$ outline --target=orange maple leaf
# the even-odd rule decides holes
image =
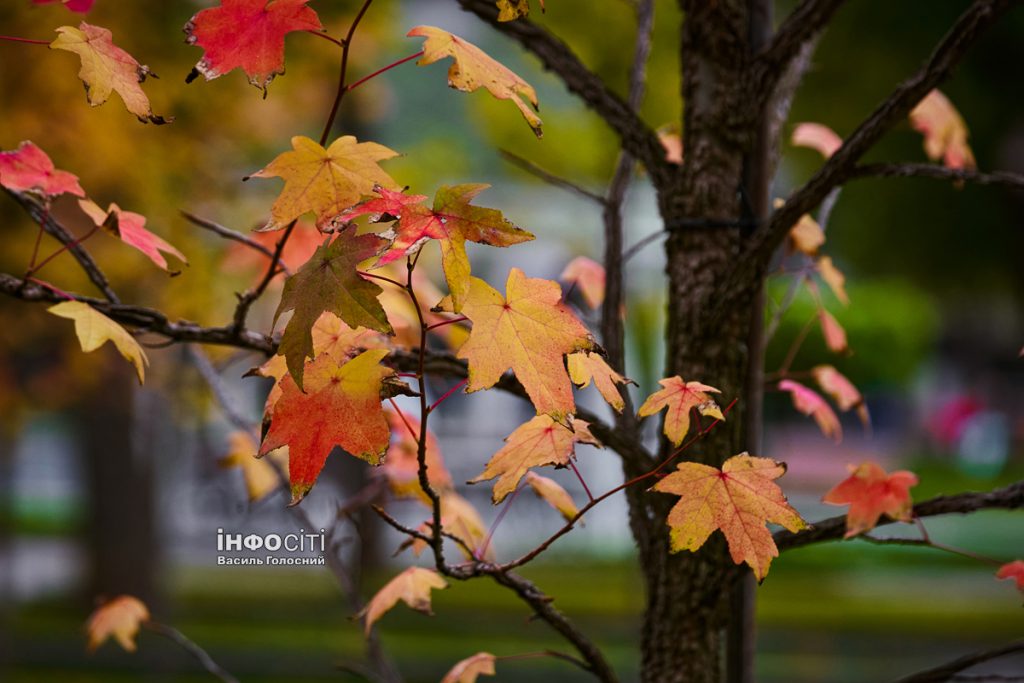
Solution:
[[[575,411],[571,383],[565,369],[564,355],[594,348],[595,342],[587,329],[561,301],[561,289],[557,283],[542,279],[527,278],[520,269],[512,268],[507,281],[507,299],[483,280],[472,277],[463,312],[474,324],[469,338],[458,351],[458,357],[468,359],[469,375],[467,393],[492,387],[510,367],[533,402],[538,414],[547,414],[560,422]],[[450,298],[441,302],[440,308],[451,310]]]
[[[366,351],[343,365],[326,353],[307,365],[304,394],[289,375],[281,380],[281,395],[274,407],[269,429],[259,450],[260,457],[281,446],[289,446],[289,475],[293,505],[298,504],[312,488],[332,449],[337,446],[373,465],[379,464],[388,447],[390,434],[380,397],[384,380],[394,376],[394,371],[378,364],[389,352],[383,348]]]
[[[667,407],[664,425],[664,434],[677,446],[681,444],[689,430],[691,409],[696,408],[700,414],[724,421],[724,416],[716,402],[710,397],[708,392],[720,393],[718,389],[695,381],[686,382],[679,376],[659,380],[662,389],[650,395],[637,411],[640,417],[650,416]]]
[[[431,589],[444,589],[449,585],[436,571],[418,567],[410,567],[397,576],[380,589],[357,616],[365,619],[365,631],[368,635],[374,623],[397,604],[400,600],[412,609],[431,615]]]
[[[562,281],[573,283],[580,291],[588,306],[594,310],[601,306],[605,296],[606,274],[604,267],[590,258],[579,256],[568,263],[559,277]]]
[[[111,203],[106,211],[90,199],[80,199],[78,203],[83,212],[97,225],[126,244],[138,250],[160,268],[169,271],[168,264],[162,253],[171,254],[187,265],[187,259],[177,248],[145,228],[146,217],[138,213],[122,210],[116,203]]]
[[[856,409],[859,418],[866,428],[870,427],[870,416],[861,393],[849,380],[831,365],[820,365],[812,368],[812,374],[822,390],[832,397],[841,411],[845,412],[852,409]]]
[[[653,490],[682,496],[669,513],[668,522],[671,532],[671,547],[673,552],[699,549],[715,529],[721,530],[725,537],[733,560],[736,564],[747,562],[760,582],[767,575],[772,558],[778,556],[778,551],[767,525],[770,521],[795,532],[806,527],[806,523],[789,504],[781,490],[773,481],[785,473],[786,465],[768,458],[755,457],[742,453],[726,460],[721,469],[694,462],[682,462],[676,470],[654,485]]]
[[[821,277],[834,293],[837,299],[845,306],[849,304],[849,299],[845,287],[845,277],[841,271],[835,266],[830,256],[822,256],[817,259],[816,266],[818,272]]]
[[[495,664],[496,658],[492,653],[480,652],[455,664],[442,680],[441,683],[475,683],[480,675],[495,675]]]
[[[876,526],[881,515],[885,514],[896,521],[912,522],[912,501],[909,489],[918,483],[918,477],[910,471],[899,471],[887,474],[883,468],[874,462],[865,462],[858,466],[849,466],[850,476],[835,486],[822,498],[823,502],[836,505],[850,505],[847,515],[847,530],[844,537],[849,538],[870,530]]]
[[[0,152],[0,185],[14,191],[22,192],[27,191],[38,192],[50,198],[64,193],[69,193],[83,198],[86,194],[79,184],[77,177],[69,172],[55,169],[53,162],[46,153],[30,141],[22,141],[16,150]]]
[[[155,76],[147,66],[142,65],[127,52],[113,44],[111,31],[82,21],[79,27],[63,26],[56,29],[58,37],[50,44],[50,48],[68,51],[78,54],[81,60],[81,68],[78,75],[85,85],[88,103],[93,107],[105,103],[112,92],[117,92],[122,99],[128,111],[136,116],[142,123],[166,124],[174,120],[154,114],[147,96],[140,85],[149,76]]]
[[[204,48],[204,54],[186,81],[191,82],[200,73],[208,80],[212,80],[236,68],[243,69],[252,85],[266,93],[267,86],[275,76],[284,73],[284,39],[286,34],[295,31],[321,31],[323,28],[316,12],[307,6],[308,0],[222,0],[220,6],[204,9],[195,14],[184,27],[186,42]]]
[[[474,483],[499,477],[493,488],[492,500],[496,505],[516,489],[520,481],[530,468],[549,465],[566,466],[573,456],[576,443],[587,443],[600,447],[600,443],[589,431],[587,423],[581,420],[572,420],[573,431],[546,415],[539,415],[520,426],[505,439],[506,443],[490,460],[482,473],[469,482]]]
[[[262,169],[246,177],[270,178],[277,177],[283,178],[286,184],[271,208],[271,219],[263,230],[279,230],[309,211],[315,214],[317,227],[322,230],[330,227],[333,220],[346,209],[356,204],[362,196],[370,194],[377,185],[389,188],[397,188],[397,184],[377,163],[398,156],[397,152],[377,143],[367,142],[359,143],[354,136],[342,136],[325,148],[308,137],[296,136],[291,139],[293,151],[284,152]]]
[[[955,107],[945,95],[937,90],[931,90],[909,114],[911,125],[924,135],[924,146],[927,156],[933,160],[942,159],[945,166],[954,169],[972,169],[977,166],[971,149],[967,142],[968,132],[965,122]]]
[[[103,604],[92,613],[87,623],[88,647],[90,652],[94,651],[112,636],[125,651],[136,652],[135,638],[141,624],[151,618],[145,603],[130,595],[121,595]]]
[[[542,136],[542,122],[535,112],[539,108],[535,89],[509,69],[489,56],[474,44],[439,28],[428,26],[417,26],[409,31],[407,35],[426,38],[424,45],[424,56],[418,61],[417,65],[428,65],[450,56],[454,61],[448,72],[448,83],[450,87],[466,92],[471,92],[481,87],[486,88],[495,98],[512,100],[538,138]],[[524,102],[523,97],[533,106],[533,110]]]
[[[568,521],[573,520],[578,513],[578,509],[569,493],[553,479],[539,475],[531,471],[526,474],[526,480],[537,496],[546,502],[557,511]],[[584,521],[580,520],[581,526]]]

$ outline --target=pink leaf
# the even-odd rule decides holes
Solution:
[[[838,417],[832,409],[820,395],[811,389],[797,382],[790,380],[781,380],[778,385],[779,389],[790,392],[796,410],[814,419],[824,435],[828,438],[833,438],[837,444],[842,440],[842,429]]]
[[[835,132],[825,125],[817,123],[799,123],[794,130],[791,139],[792,144],[796,146],[808,147],[817,151],[826,159],[831,157],[841,146],[843,141]]]
[[[0,185],[14,191],[36,191],[52,197],[65,193],[69,193],[83,198],[86,194],[79,184],[76,176],[66,171],[56,170],[48,155],[30,141],[22,141],[17,150],[0,152]]]

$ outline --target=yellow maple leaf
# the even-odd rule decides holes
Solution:
[[[95,107],[106,102],[112,92],[117,92],[122,99],[128,111],[144,123],[165,124],[174,120],[170,117],[166,118],[153,113],[148,97],[139,85],[149,76],[156,77],[147,66],[142,65],[127,52],[113,44],[111,32],[107,29],[82,22],[79,27],[63,26],[56,29],[58,36],[48,47],[78,54],[81,59],[81,68],[78,75],[85,85],[89,104]]]
[[[450,87],[466,92],[471,92],[481,87],[486,88],[496,99],[507,99],[513,101],[538,138],[542,136],[542,122],[534,110],[539,109],[535,89],[509,69],[489,56],[474,44],[439,28],[430,26],[416,26],[406,35],[426,38],[424,45],[424,55],[416,64],[429,65],[450,56],[455,60],[448,71],[448,83]],[[523,97],[532,105],[532,109],[524,102]]]
[[[699,549],[714,530],[719,529],[724,534],[733,560],[736,564],[747,562],[760,582],[767,575],[772,558],[779,555],[771,533],[765,525],[769,522],[779,524],[794,532],[806,527],[806,523],[789,504],[781,490],[773,481],[785,473],[785,465],[768,458],[755,457],[742,453],[727,460],[720,469],[694,462],[682,462],[676,471],[665,477],[654,486],[653,490],[682,496],[668,515],[672,552]]]
[[[718,406],[707,392],[719,393],[718,389],[695,381],[685,382],[678,375],[671,378],[659,380],[663,388],[649,396],[637,412],[640,417],[646,417],[667,408],[663,429],[666,436],[677,446],[681,444],[689,430],[691,409],[696,408],[701,415],[709,416],[721,421],[725,419]]]
[[[562,486],[552,479],[542,476],[531,471],[526,474],[526,480],[538,497],[545,501],[561,514],[568,521],[572,520],[578,515],[578,510],[571,496]]]
[[[573,383],[581,388],[586,388],[593,381],[595,386],[606,402],[618,412],[622,412],[624,408],[624,400],[616,384],[634,383],[611,368],[599,354],[588,352],[571,353],[567,358],[568,372]]]
[[[241,468],[248,496],[249,502],[257,502],[277,489],[281,482],[272,460],[285,469],[287,465],[287,450],[282,448],[271,452],[267,458],[257,458],[258,443],[248,432],[237,430],[229,434],[229,446],[227,454],[217,462],[223,468]]]
[[[141,623],[149,620],[150,614],[145,604],[133,596],[121,595],[107,602],[96,609],[89,618],[87,625],[88,648],[91,653],[112,636],[125,651],[136,652],[135,638]]]
[[[448,586],[447,582],[434,570],[417,567],[410,567],[401,573],[380,589],[357,616],[365,619],[365,631],[368,635],[374,623],[397,604],[400,600],[412,609],[431,615],[431,589],[443,589]]]
[[[561,301],[561,289],[557,283],[543,279],[527,278],[520,269],[512,268],[506,284],[507,299],[483,280],[471,276],[462,312],[474,323],[469,339],[459,349],[457,356],[468,360],[469,374],[467,393],[492,387],[510,367],[525,389],[539,414],[547,414],[560,422],[575,411],[572,388],[563,360],[565,354],[594,348],[595,342],[586,328]],[[450,298],[445,299],[438,308],[451,310]]]
[[[145,375],[145,367],[148,363],[148,359],[140,345],[126,330],[113,320],[83,302],[75,301],[66,301],[50,307],[48,312],[59,317],[70,319],[75,322],[75,330],[83,352],[92,352],[108,341],[112,342],[124,358],[133,364],[136,370],[140,383],[144,383]]]
[[[379,166],[377,162],[395,157],[398,153],[380,144],[369,142],[358,143],[354,136],[344,136],[337,139],[326,149],[309,137],[296,136],[291,139],[293,150],[281,154],[264,168],[248,176],[262,178],[279,177],[285,179],[285,186],[272,207],[270,221],[262,230],[279,230],[308,212],[316,214],[316,226],[321,229],[329,227],[334,218],[372,192],[376,185],[397,190],[398,184]]]
[[[600,442],[589,432],[588,424],[581,420],[572,420],[573,431],[546,415],[540,415],[521,425],[506,438],[506,443],[490,460],[482,473],[469,482],[474,483],[499,477],[493,488],[492,501],[497,504],[514,491],[529,468],[549,465],[566,466],[574,453],[575,444],[581,442],[601,447]]]

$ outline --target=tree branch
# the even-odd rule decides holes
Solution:
[[[894,177],[904,178],[909,177],[916,177],[950,181],[960,183],[965,182],[980,185],[990,185],[1006,187],[1018,190],[1024,190],[1024,174],[1000,171],[987,173],[969,169],[953,169],[933,164],[923,163],[877,163],[854,166],[849,174],[850,179]]]
[[[987,661],[1015,653],[1024,652],[1024,640],[1018,640],[1002,646],[974,653],[958,658],[940,666],[905,677],[899,679],[896,683],[940,683],[954,679],[958,673],[966,669]]]
[[[941,496],[916,504],[913,508],[913,516],[919,518],[948,514],[965,514],[985,509],[1016,509],[1024,507],[1024,481],[1019,481],[1005,487],[987,492],[970,492],[946,496]],[[774,534],[774,540],[780,552],[816,543],[839,540],[844,537],[846,526],[846,515],[841,515],[815,523],[809,528],[800,532],[779,531]],[[880,520],[879,525],[891,524],[893,520],[886,518]]]
[[[810,211],[822,201],[832,189],[850,177],[855,164],[894,124],[903,119],[925,95],[948,77],[954,67],[982,34],[1013,6],[1020,4],[1021,0],[975,0],[946,34],[920,69],[896,88],[857,128],[806,184],[790,195],[785,204],[773,213],[767,224],[755,232],[731,273],[723,279],[712,299],[717,305],[706,307],[711,317],[716,317],[727,308],[726,302],[742,294],[746,288],[744,284],[760,277],[767,267],[773,254],[801,215]]]
[[[530,161],[502,148],[498,153],[507,161],[545,182],[551,185],[577,194],[602,206],[607,202],[604,197],[585,188],[567,179],[553,174]]]
[[[221,225],[213,221],[203,218],[182,210],[180,212],[184,218],[195,225],[226,239],[240,243],[269,258],[274,259],[274,252],[269,248],[244,234]],[[287,275],[291,275],[290,269],[282,262],[279,267]],[[318,33],[314,35],[323,35]]]
[[[205,650],[187,637],[180,631],[168,625],[152,621],[143,621],[142,626],[148,630],[169,639],[188,652],[201,664],[204,669],[224,683],[238,683],[238,679],[218,665]]]
[[[16,202],[48,233],[64,245],[80,265],[87,276],[108,301],[119,304],[119,298],[111,287],[105,275],[88,252],[76,240],[63,225],[54,219],[46,206],[27,193],[17,192],[4,187],[4,191]]]
[[[580,98],[608,124],[621,138],[621,146],[643,164],[656,183],[673,172],[665,158],[664,149],[657,135],[640,117],[636,110],[610,89],[601,78],[588,69],[565,43],[545,29],[525,19],[507,22],[497,22],[498,11],[494,0],[457,0],[463,10],[473,13],[498,31],[519,42],[522,47],[536,56],[545,68],[558,76],[569,90]]]

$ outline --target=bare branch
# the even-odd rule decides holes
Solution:
[[[14,191],[4,187],[4,191],[15,201],[48,233],[64,245],[80,265],[90,280],[109,302],[119,303],[119,298],[113,290],[105,275],[85,248],[76,243],[76,239],[63,225],[53,218],[47,207],[29,194]]]
[[[571,181],[551,173],[530,161],[504,149],[498,151],[505,160],[547,183],[553,186],[573,192],[602,206],[605,204],[605,198]]]
[[[273,251],[264,245],[243,234],[212,221],[195,215],[182,209],[181,214],[187,220],[197,226],[214,233],[223,238],[240,243],[271,259],[274,255]],[[280,263],[281,270],[288,275],[291,275],[291,271],[285,264]]]
[[[601,78],[587,68],[566,44],[548,31],[525,19],[507,22],[497,22],[498,11],[494,0],[457,0],[463,9],[476,15],[500,32],[516,40],[522,47],[536,56],[545,68],[558,76],[569,90],[579,97],[607,123],[621,138],[621,146],[643,164],[657,184],[660,179],[671,174],[672,169],[665,159],[664,149],[657,135],[640,117],[638,112],[607,86]]]
[[[902,83],[865,119],[836,152],[806,184],[792,194],[781,208],[774,212],[767,224],[755,232],[732,272],[722,280],[713,298],[718,304],[707,307],[711,318],[728,308],[724,303],[745,290],[744,284],[760,277],[778,246],[782,243],[791,227],[801,215],[813,209],[837,186],[850,177],[855,164],[894,124],[903,119],[925,95],[948,77],[954,67],[977,40],[1002,15],[1022,0],[974,0],[939,43],[923,66],[913,75]]]
[[[145,621],[141,623],[145,629],[169,639],[188,652],[199,661],[205,670],[220,680],[224,683],[238,683],[238,679],[218,665],[206,651],[175,628],[164,624],[152,621]]]
[[[1024,174],[1000,171],[987,173],[968,169],[953,169],[926,163],[876,163],[856,166],[851,170],[849,177],[853,179],[876,177],[916,177],[950,181],[957,183],[965,182],[980,185],[1000,186],[1018,190],[1024,190]]]
[[[913,516],[920,518],[948,514],[965,514],[986,509],[1016,509],[1024,507],[1024,481],[1019,481],[1006,487],[987,492],[970,492],[946,496],[941,496],[916,504],[913,508]],[[843,515],[834,517],[815,523],[808,529],[798,532],[779,531],[775,533],[774,539],[780,552],[816,543],[843,539],[846,527],[846,517]],[[894,521],[885,517],[878,525],[890,524]]]
[[[1017,653],[1024,652],[1024,640],[1018,640],[1002,646],[970,654],[951,661],[940,666],[899,679],[896,683],[940,683],[958,678],[957,674],[966,669],[993,659]],[[987,680],[1007,680],[999,678],[991,678]]]

